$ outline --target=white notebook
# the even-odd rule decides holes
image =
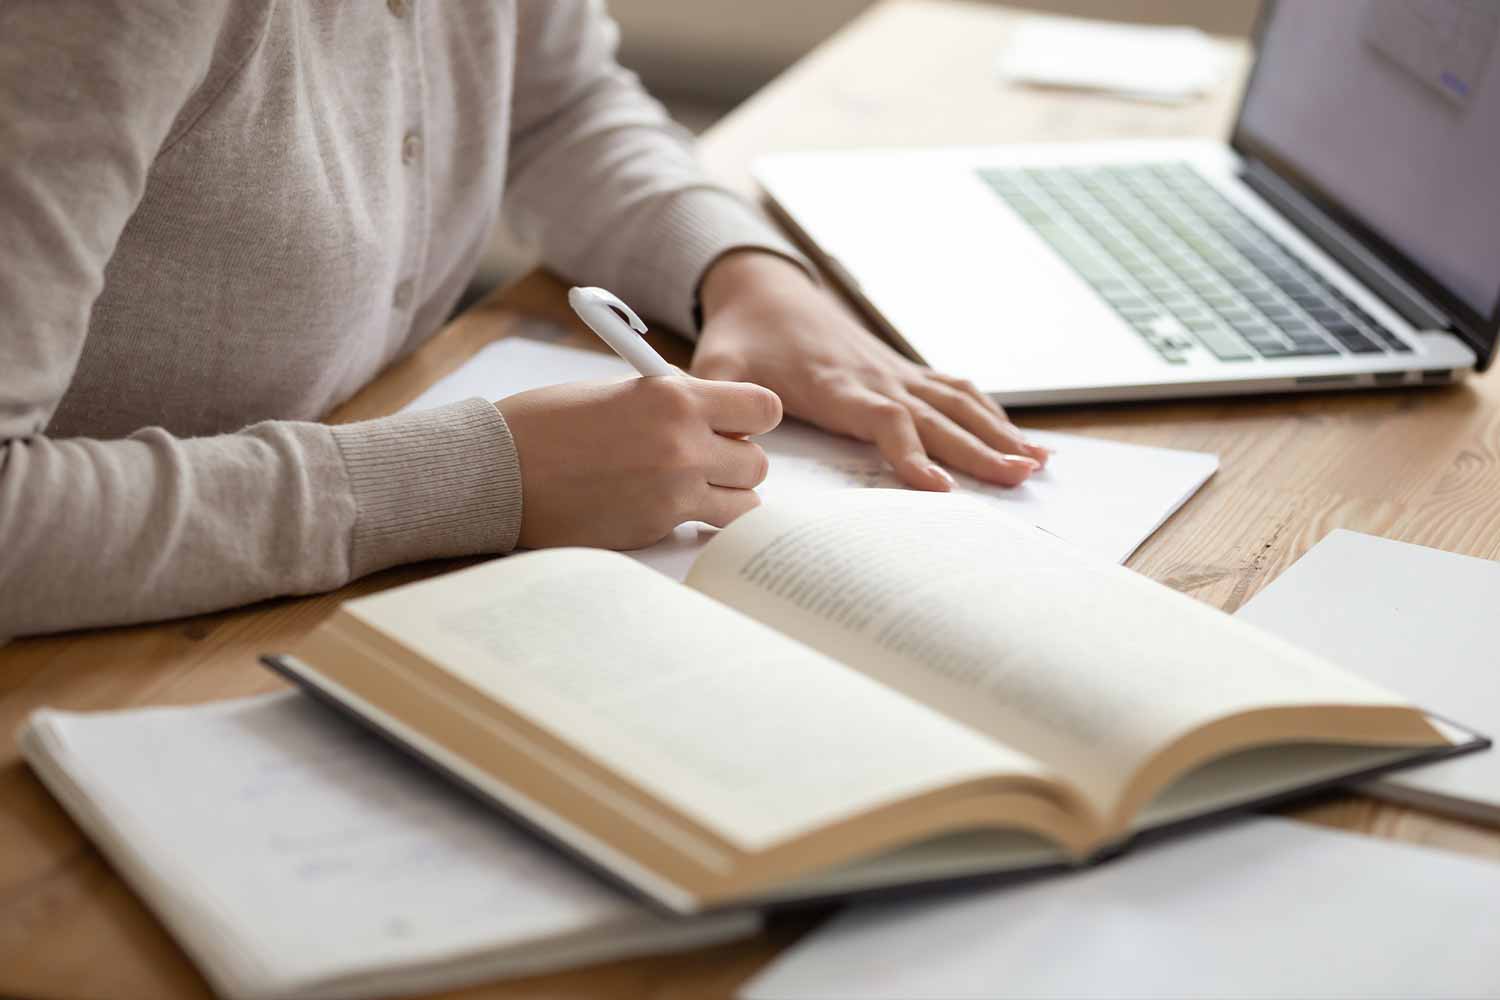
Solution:
[[[1055,450],[1047,468],[1020,487],[1006,490],[957,474],[962,491],[977,495],[1059,537],[1082,546],[1111,561],[1122,562],[1204,484],[1218,467],[1216,455],[1127,444],[1094,438],[1043,431],[1028,431],[1029,439]],[[615,355],[512,337],[486,346],[461,368],[432,386],[405,409],[430,408],[477,396],[493,400],[534,388],[564,382],[634,376],[633,370]],[[770,456],[770,474],[758,491],[766,501],[847,487],[900,487],[874,447],[790,420],[771,433],[755,439]],[[697,523],[680,526],[672,537],[655,546],[629,554],[678,580],[684,579],[694,558],[715,529]]]
[[[942,898],[852,908],[806,938],[741,990],[745,1000],[1089,1000],[1097,998],[1312,1000],[1324,998],[1490,998],[1500,995],[1500,963],[1496,959],[1496,900],[1500,898],[1500,864],[1266,817],[1122,857],[1112,863],[1016,888],[950,895]]]
[[[368,998],[428,991],[646,953],[686,949],[756,932],[760,924],[749,913],[683,921],[661,916],[591,876],[388,745],[299,694],[290,692],[202,706],[81,714],[42,710],[31,717],[21,735],[22,753],[42,780],[185,949],[220,995],[231,998]]]
[[[1493,739],[1500,732],[1500,563],[1344,530],[1334,530],[1248,602],[1236,615],[1403,695],[1433,715],[1464,722]],[[1371,794],[1484,822],[1500,823],[1500,752],[1492,750],[1432,764],[1372,783],[1361,789]]]

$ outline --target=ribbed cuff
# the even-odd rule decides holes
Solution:
[[[518,457],[508,427],[493,403],[477,398],[442,407],[331,428],[343,459],[357,506],[351,548],[352,575],[360,576],[389,566],[426,559],[508,551],[515,546],[521,525],[522,491]]]
[[[817,282],[817,272],[802,254],[751,206],[732,193],[714,186],[687,189],[675,195],[653,216],[636,241],[637,251],[625,268],[626,280],[618,291],[642,313],[667,322],[678,332],[689,337],[696,337],[695,305],[698,288],[709,265],[730,250],[748,248],[764,249],[795,262]]]

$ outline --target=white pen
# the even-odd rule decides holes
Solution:
[[[678,370],[663,359],[642,336],[648,328],[627,304],[606,289],[595,287],[572,287],[568,294],[569,303],[581,320],[623,359],[632,365],[641,376],[664,376],[681,374]]]

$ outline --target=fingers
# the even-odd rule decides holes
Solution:
[[[949,474],[930,460],[909,409],[896,401],[867,390],[853,390],[842,402],[844,407],[853,411],[851,425],[865,428],[862,435],[873,441],[883,456],[903,482],[914,488],[933,491],[949,491],[956,485]]]
[[[998,451],[923,401],[913,397],[907,402],[923,442],[932,456],[953,468],[985,481],[1004,486],[1018,485],[1040,468],[1040,464],[1028,456],[1007,454]]]
[[[1031,458],[1040,465],[1045,463],[1048,450],[1028,443],[1019,429],[1004,416],[1004,410],[977,390],[966,391],[955,386],[948,379],[920,378],[907,385],[908,392],[931,406],[954,423],[990,447],[1004,454]],[[965,383],[971,390],[973,384]]]
[[[759,445],[744,440],[716,435],[709,445],[707,469],[707,480],[711,485],[745,490],[752,489],[763,482],[769,470],[769,458]]]
[[[929,379],[935,380],[979,401],[984,407],[1002,418],[1007,418],[1004,409],[988,395],[980,391],[973,382],[943,373],[928,370],[924,370],[922,374]]]
[[[781,422],[782,406],[780,398],[772,391],[756,384],[741,382],[714,382],[698,380],[693,383],[704,402],[704,414],[711,428],[720,434],[735,435],[758,435],[772,430]]]
[[[699,505],[695,518],[717,527],[726,527],[734,520],[760,505],[760,498],[753,490],[728,488],[711,485],[706,488]]]

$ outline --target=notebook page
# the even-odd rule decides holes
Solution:
[[[725,529],[697,562],[688,584],[1045,763],[1086,790],[1099,812],[1109,813],[1132,774],[1164,745],[1211,720],[1260,707],[1345,704],[1385,708],[1404,704],[1397,696],[1193,600],[1116,566],[1100,562],[970,498],[902,491],[856,490],[805,498],[794,505],[760,507]],[[1428,729],[1413,713],[1413,727]]]
[[[223,994],[327,995],[339,981],[356,981],[360,996],[462,983],[476,975],[519,974],[616,956],[621,937],[630,941],[625,953],[667,950],[754,931],[755,921],[744,916],[681,924],[662,918],[576,867],[426,769],[301,694],[291,692],[202,706],[87,714],[39,712],[26,738],[27,755],[52,787],[74,786],[85,802],[65,803],[112,856],[120,848],[142,862],[142,877],[131,880]],[[83,814],[90,807],[107,830],[99,830]]]
[[[740,991],[742,1000],[1133,1000],[1240,1000],[1342,1000],[1346,998],[1481,997],[1500,996],[1500,964],[1495,961],[1494,901],[1500,897],[1500,864],[1274,818],[1260,818],[1131,854],[1096,868],[1011,889],[972,892],[908,904],[855,906],[808,937]]]
[[[958,474],[961,489],[1111,561],[1122,562],[1217,470],[1218,459],[1212,454],[1125,444],[1097,438],[1043,431],[1028,431],[1028,438],[1055,451],[1047,468],[1016,489],[1004,489]],[[487,345],[461,368],[433,385],[405,409],[421,410],[473,397],[496,399],[533,388],[570,381],[632,377],[634,371],[615,355],[513,337]],[[847,487],[900,487],[874,446],[824,432],[792,419],[774,431],[756,438],[771,459],[769,476],[758,492],[768,501]],[[679,527],[671,538],[630,555],[678,580],[685,578],[697,553],[717,530],[695,522]],[[541,323],[527,333],[545,336],[553,329]]]

